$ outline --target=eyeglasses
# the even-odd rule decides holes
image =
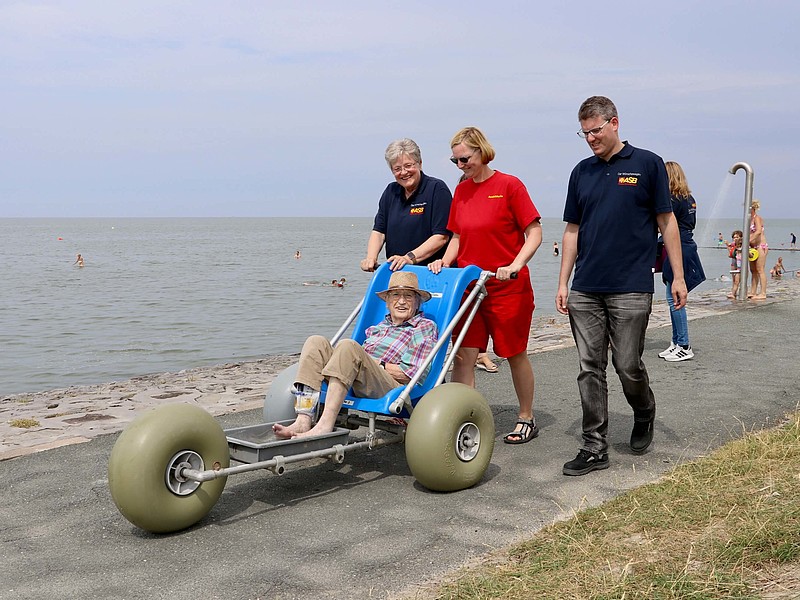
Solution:
[[[390,301],[396,302],[402,299],[407,302],[411,302],[416,298],[416,293],[411,291],[390,291],[387,295]]]
[[[601,132],[604,127],[609,123],[611,119],[607,119],[601,126],[587,131],[581,130],[577,132],[577,135],[582,138],[586,138],[590,135],[597,137]]]
[[[459,157],[457,158],[453,156],[451,156],[449,160],[454,164],[459,165],[457,164],[466,165],[470,159],[475,153],[474,149],[473,152],[469,155],[465,157]]]
[[[415,162],[413,163],[408,163],[398,166],[393,167],[391,171],[395,174],[398,174],[404,171],[411,171],[417,168],[417,163]]]

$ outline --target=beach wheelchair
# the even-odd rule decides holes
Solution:
[[[202,519],[220,498],[229,475],[263,469],[281,475],[289,464],[324,457],[341,464],[347,452],[404,442],[407,462],[414,478],[431,491],[448,492],[469,488],[481,480],[489,464],[495,443],[494,419],[486,399],[476,390],[460,383],[443,383],[456,352],[486,292],[485,283],[493,274],[474,266],[445,269],[435,275],[425,267],[405,266],[417,275],[420,288],[429,291],[433,297],[421,306],[424,314],[438,325],[439,338],[416,378],[379,398],[360,398],[348,393],[333,432],[309,438],[278,439],[271,429],[275,422],[287,424],[294,420],[294,398],[290,389],[297,371],[297,363],[277,376],[265,398],[262,424],[225,430],[204,409],[192,404],[163,405],[141,415],[121,434],[112,451],[107,471],[112,498],[124,517],[139,528],[159,534],[185,529]],[[352,328],[351,338],[362,344],[367,328],[385,318],[386,304],[375,293],[387,288],[391,272],[387,262],[376,271],[364,297],[332,339],[333,346]],[[465,316],[465,326],[451,346],[451,333],[460,319]],[[351,439],[352,432],[366,428],[364,439]],[[430,368],[424,381],[418,381],[428,363]],[[325,397],[324,385],[320,395],[320,411]],[[463,304],[464,292],[475,282]]]

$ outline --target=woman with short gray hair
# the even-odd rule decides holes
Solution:
[[[400,269],[407,264],[425,265],[443,256],[445,247],[451,236],[447,226],[452,195],[444,182],[423,173],[421,152],[418,145],[408,137],[390,142],[385,152],[385,159],[395,179],[383,192],[368,243],[366,257],[359,263],[363,271],[374,271],[378,264],[378,257],[382,247],[386,245],[386,257],[393,271]]]

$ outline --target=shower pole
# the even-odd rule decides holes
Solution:
[[[746,173],[745,187],[744,206],[742,250],[742,264],[740,274],[740,283],[737,295],[738,299],[744,301],[747,299],[747,275],[749,272],[749,240],[751,221],[751,206],[753,198],[754,181],[754,175],[753,170],[749,164],[745,162],[737,162],[730,168],[729,172],[735,175],[738,170],[744,169]]]

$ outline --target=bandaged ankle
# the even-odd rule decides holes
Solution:
[[[316,407],[319,400],[319,391],[316,390],[304,384],[295,383],[291,392],[295,395],[295,412],[299,415],[308,415],[314,421],[315,417]]]

